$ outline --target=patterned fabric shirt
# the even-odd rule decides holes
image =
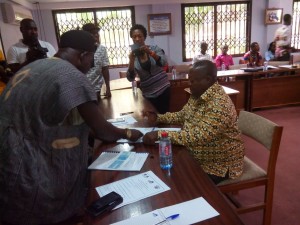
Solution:
[[[99,45],[94,55],[94,67],[93,67],[88,71],[87,76],[88,78],[91,82],[96,92],[101,91],[101,88],[104,82],[104,80],[102,72],[102,68],[108,66],[109,66],[109,59],[107,53],[106,47],[102,46],[104,45]]]
[[[260,52],[258,52],[255,54],[254,54],[250,51],[248,51],[248,52],[244,54],[244,60],[249,61],[249,63],[253,64],[254,62],[257,66],[259,63],[262,59],[262,54],[261,56]]]
[[[212,57],[210,57],[212,56],[206,53],[206,54],[199,53],[201,54],[195,56],[193,59],[192,63],[194,63],[201,60],[208,60],[213,61]]]
[[[217,68],[221,68],[221,65],[224,63],[226,69],[228,70],[230,65],[234,65],[232,56],[227,54],[226,55],[222,54],[220,54],[216,57],[215,61],[216,65]]]
[[[88,79],[80,71],[67,61],[52,57],[52,58],[38,60],[24,67],[15,74],[0,97],[0,219],[12,224],[33,225],[57,223],[70,217],[82,207],[85,201],[87,176],[89,127],[84,123],[82,118],[75,121],[75,115],[78,106],[86,102],[97,100],[95,92]],[[66,119],[74,122],[68,123]]]
[[[179,124],[183,126],[181,131],[168,131],[169,136],[173,144],[183,145],[186,146],[191,153],[200,164],[206,173],[224,177],[228,171],[229,173],[229,178],[237,178],[242,174],[243,170],[244,147],[237,124],[237,115],[233,104],[230,98],[219,84],[215,83],[199,98],[190,97],[188,102],[181,111],[173,113],[159,114],[158,117],[158,122],[170,124]],[[159,137],[162,131],[158,131]]]

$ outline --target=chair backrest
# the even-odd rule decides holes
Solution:
[[[278,125],[275,123],[265,118],[253,113],[245,111],[240,111],[239,113],[238,126],[242,133],[243,134],[255,140],[260,143],[264,146],[270,151],[270,156],[268,164],[268,169],[267,174],[272,173],[274,176],[277,157],[278,153],[280,144],[283,127]]]
[[[300,61],[300,54],[295,54],[291,56],[292,58],[292,64],[298,63],[299,65]]]
[[[239,59],[239,64],[245,64],[245,60],[243,59]]]
[[[270,61],[269,60],[268,65],[274,66],[287,65],[291,63],[288,61]]]
[[[127,71],[119,71],[119,74],[120,78],[126,78],[127,76]]]
[[[176,70],[177,73],[188,73],[190,68],[190,65],[188,64],[181,64],[179,65],[175,65],[173,66]]]

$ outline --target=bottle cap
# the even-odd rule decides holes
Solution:
[[[161,134],[161,137],[164,138],[168,137],[168,133],[165,131],[164,130]]]

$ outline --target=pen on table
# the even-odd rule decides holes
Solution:
[[[131,114],[135,113],[133,112],[127,112],[123,113],[120,113],[120,116]]]
[[[168,221],[173,220],[179,217],[180,214],[175,214],[173,215],[172,215],[166,218],[158,223],[154,224],[156,225],[161,224]]]

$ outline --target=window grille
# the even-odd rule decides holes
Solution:
[[[298,50],[300,49],[300,0],[294,0],[293,7],[293,12],[292,27],[292,31],[291,46]]]
[[[115,8],[104,8],[84,9],[76,10],[72,9],[66,10],[57,10],[53,11],[53,15],[56,33],[58,41],[62,33],[69,30],[76,29],[81,29],[84,24],[89,23],[93,23],[97,24],[100,28],[99,35],[101,44],[106,47],[111,67],[112,66],[123,66],[127,64],[129,60],[128,56],[130,51],[130,45],[132,41],[130,37],[130,29],[134,23],[135,20],[134,9],[133,7],[119,7]]]
[[[207,53],[213,56],[215,56],[221,52],[221,47],[226,44],[229,48],[228,53],[234,56],[240,56],[244,54],[248,48],[250,39],[250,1],[242,1],[244,2],[210,3],[186,4],[182,4],[183,43],[183,61],[189,61],[200,52],[200,45],[204,40],[208,45]]]

